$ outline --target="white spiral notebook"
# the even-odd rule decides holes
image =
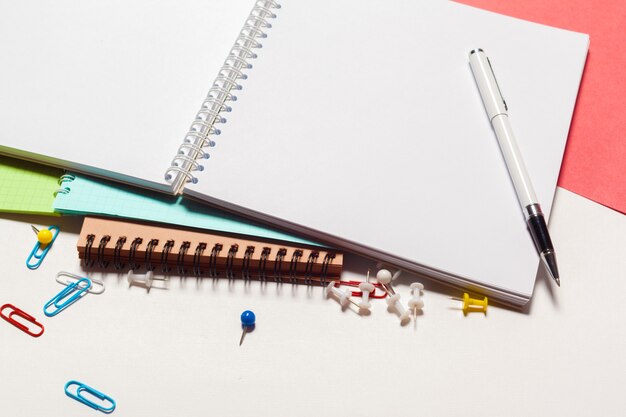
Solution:
[[[526,163],[545,213],[549,214],[589,41],[588,36],[527,22],[444,1],[282,0],[280,8],[271,0],[100,1],[92,0],[64,0],[53,3],[2,1],[0,9],[0,92],[0,152],[163,191],[177,190],[217,206],[457,286],[479,291],[514,305],[523,305],[532,295],[538,259],[469,68],[467,54],[472,48],[483,47],[494,63]]]

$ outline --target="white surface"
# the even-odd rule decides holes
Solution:
[[[560,289],[541,276],[528,312],[521,313],[490,306],[487,317],[475,314],[463,318],[459,303],[446,298],[460,293],[438,293],[433,283],[423,280],[425,309],[415,331],[412,324],[400,327],[397,316],[386,311],[385,300],[373,300],[370,316],[360,316],[323,297],[323,289],[299,287],[251,284],[246,290],[240,281],[230,289],[226,281],[171,280],[169,290],[159,290],[157,281],[149,293],[138,287],[128,287],[124,274],[102,276],[108,288],[103,295],[89,295],[54,318],[44,318],[42,305],[63,287],[54,281],[58,270],[80,271],[75,250],[80,220],[60,219],[62,233],[39,270],[28,271],[23,263],[35,240],[29,224],[45,225],[50,218],[0,215],[2,277],[0,281],[0,303],[12,303],[35,315],[45,326],[45,334],[35,340],[0,319],[0,401],[3,415],[15,417],[97,415],[93,411],[65,396],[62,386],[74,378],[112,396],[118,404],[113,416],[298,416],[337,415],[367,417],[410,413],[418,402],[420,415],[436,416],[621,416],[626,405],[623,389],[626,383],[626,331],[624,326],[626,283],[626,216],[559,189],[550,228],[558,251],[563,280]],[[257,314],[257,326],[239,348],[240,313],[249,308]],[[351,256],[345,278],[363,279],[370,263]],[[407,275],[395,287],[406,303],[414,277]]]
[[[135,0],[131,1],[65,0],[53,2],[0,0],[0,48],[3,58],[0,70],[0,145],[19,149],[17,153],[23,157],[25,151],[41,155],[30,157],[79,170],[109,176],[119,173],[155,183],[164,183],[164,175],[253,4],[252,0]]]
[[[511,121],[544,212],[549,215],[572,112],[585,59],[588,37],[478,10],[450,2],[376,2],[319,0],[314,2],[285,1],[244,86],[203,172],[198,173],[199,183],[188,186],[189,194],[236,205],[246,214],[260,213],[317,239],[420,272],[426,268],[457,284],[472,282],[517,294],[522,299],[531,295],[539,259],[518,204],[514,190],[469,67],[468,52],[476,47],[484,48],[497,68],[499,81],[510,106]]]

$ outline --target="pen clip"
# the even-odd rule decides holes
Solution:
[[[485,59],[486,58],[493,77],[502,101],[504,105],[505,110],[508,111],[508,107],[506,102],[503,96],[498,82],[494,72],[489,58],[485,55]]]

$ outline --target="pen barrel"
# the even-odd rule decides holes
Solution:
[[[538,204],[527,207],[527,225],[537,249],[539,253],[545,253],[549,251],[554,252],[554,248],[549,234],[547,225],[543,214]]]
[[[502,114],[492,118],[492,124],[504,159],[516,192],[520,204],[523,210],[528,206],[537,203],[537,199],[520,151],[517,145],[516,140],[507,115]],[[526,219],[528,214],[524,212]]]
[[[469,59],[470,66],[484,105],[490,121],[499,114],[507,114],[507,107],[492,69],[488,58],[482,49],[475,49],[470,52]]]

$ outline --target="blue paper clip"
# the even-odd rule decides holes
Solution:
[[[116,406],[116,402],[110,397],[100,392],[89,386],[74,380],[70,380],[65,386],[65,391],[66,395],[94,409],[105,413],[109,413],[113,412]],[[92,401],[83,395],[83,392],[102,401],[103,404],[97,404]],[[77,386],[75,393],[70,391],[69,387],[73,385]],[[111,406],[106,407],[108,401]]]
[[[44,314],[49,317],[55,316],[59,313],[82,297],[87,294],[92,285],[90,278],[82,278],[77,281],[69,285],[44,305]],[[56,308],[51,311],[47,311],[50,306],[54,306]]]
[[[41,232],[37,231],[38,235],[38,240],[36,244],[30,253],[26,261],[26,266],[30,269],[35,269],[39,267],[56,239],[59,233],[59,227],[55,226],[51,226],[41,231],[49,230],[51,235],[51,239],[48,243],[41,243],[42,238],[40,236]],[[34,227],[33,225],[33,230],[38,230]],[[50,237],[48,234],[47,237]]]

